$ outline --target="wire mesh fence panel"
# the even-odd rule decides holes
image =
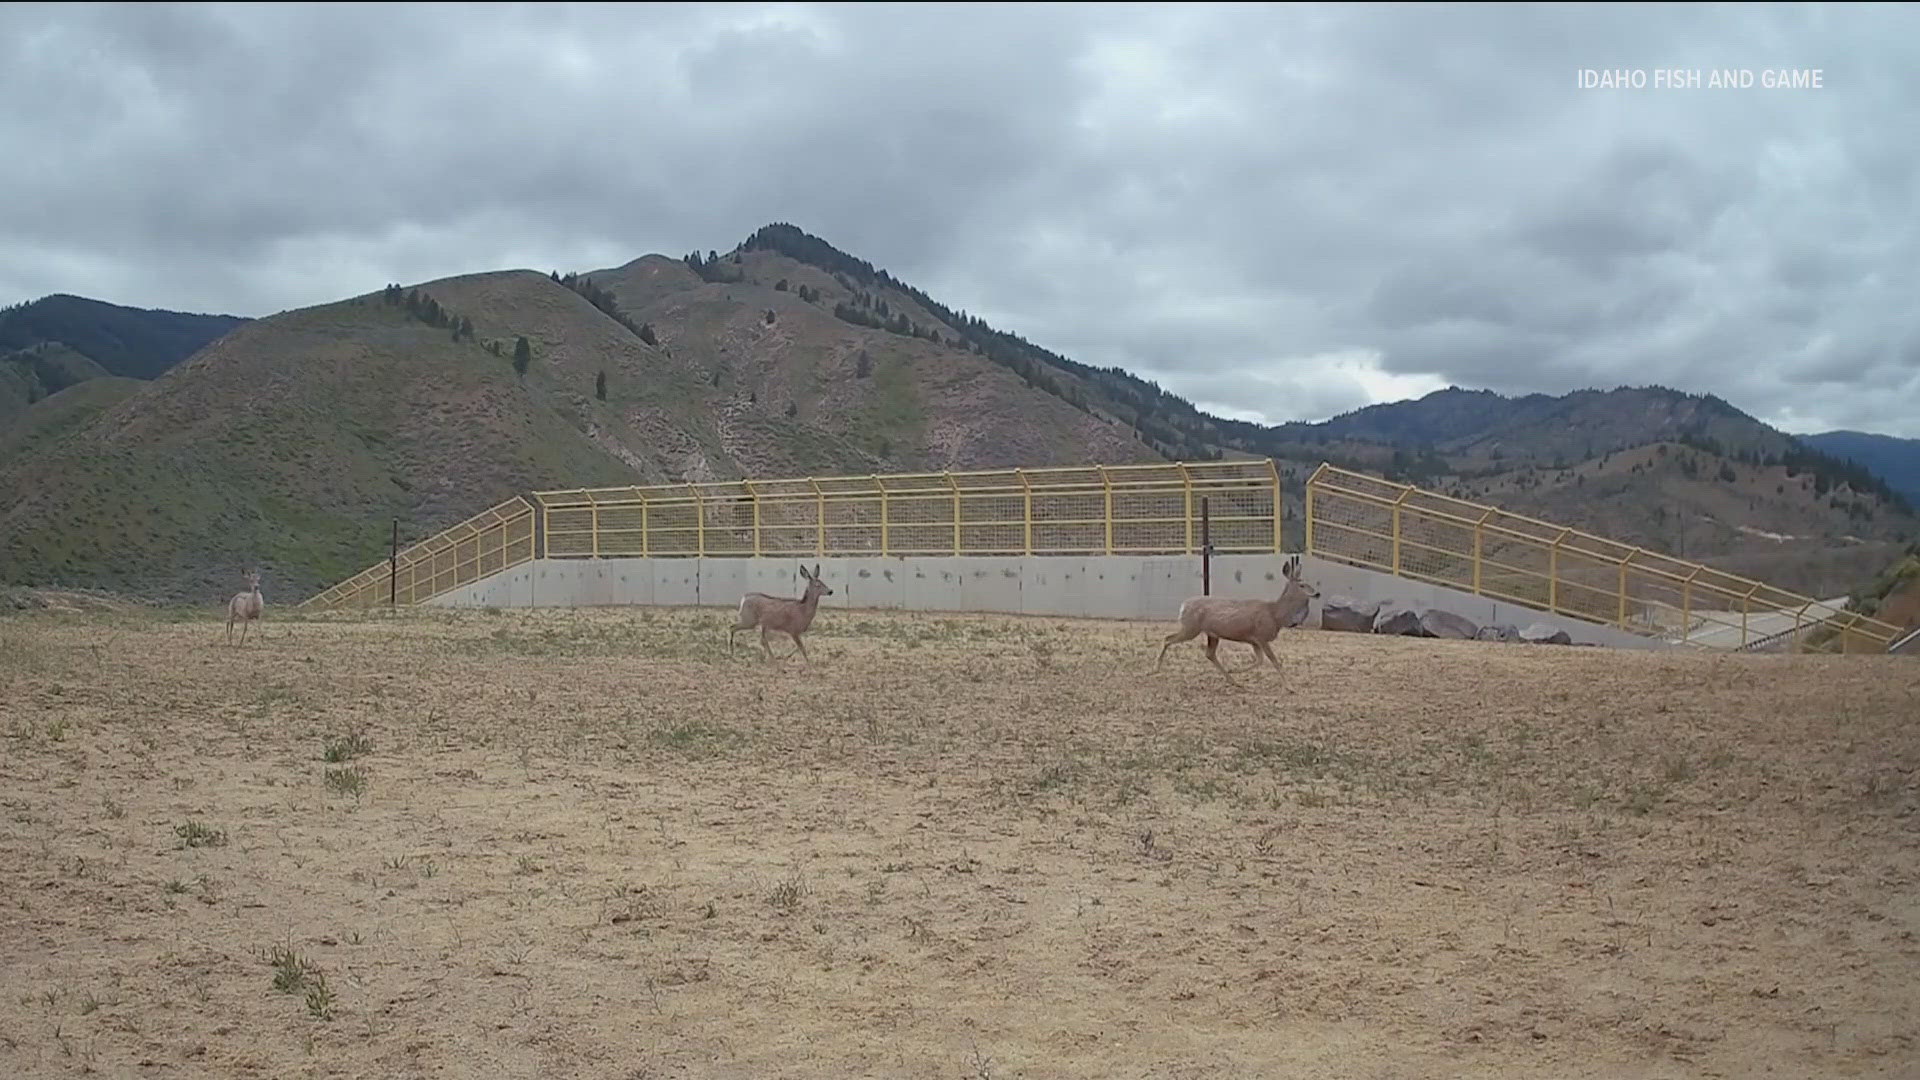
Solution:
[[[1034,526],[1034,549],[1036,554],[1098,554],[1106,549],[1106,495],[1096,490],[1056,491],[1036,495],[1033,506]]]
[[[1323,465],[1308,481],[1308,549],[1313,554],[1377,570],[1425,580],[1643,634],[1716,647],[1743,648],[1774,635],[1795,634],[1810,648],[1863,651],[1890,646],[1897,633],[1890,625],[1716,569],[1493,508]]]
[[[1220,551],[1277,551],[1280,522],[1277,471],[1265,459],[1142,466],[1088,467],[788,479],[534,493],[546,516],[546,553],[549,557],[732,555],[807,553],[827,555],[910,555],[1164,553],[1198,551],[1201,498],[1213,509],[1215,548]]]
[[[297,605],[301,609],[316,610],[363,608],[396,603],[412,604],[424,602],[449,590],[534,559],[534,506],[518,495],[376,563]],[[448,558],[445,553],[462,545],[467,557]]]
[[[1013,556],[1027,554],[1028,536],[1025,496],[1015,492],[962,495],[961,541],[963,552],[971,554]]]

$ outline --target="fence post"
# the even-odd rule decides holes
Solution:
[[[760,501],[752,481],[743,480],[742,483],[748,493],[752,503],[753,527],[753,551],[756,558],[761,557],[763,553],[762,540],[762,523]]]
[[[1096,466],[1102,481],[1104,492],[1104,553],[1109,556],[1113,554],[1113,493],[1110,477],[1104,466]]]
[[[1396,576],[1401,574],[1402,505],[1413,489],[1409,487],[1404,490],[1392,505],[1392,542],[1391,559],[1392,571]]]
[[[888,554],[890,535],[890,512],[888,493],[883,480],[877,475],[871,475],[871,479],[880,493],[880,553],[883,557]]]
[[[945,475],[953,494],[952,512],[953,522],[953,538],[954,556],[959,557],[962,553],[962,504],[960,492],[950,470],[946,470]]]
[[[1549,590],[1549,610],[1555,613],[1560,613],[1558,600],[1560,580],[1559,575],[1559,557],[1561,545],[1570,530],[1563,530],[1550,547]]]
[[[1016,468],[1015,472],[1022,486],[1023,500],[1024,554],[1029,557],[1033,555],[1033,510],[1031,486],[1025,470]]]
[[[398,535],[398,519],[394,518],[392,525],[392,533],[390,551],[390,609],[397,607],[397,557]]]
[[[1638,549],[1631,551],[1621,560],[1618,573],[1617,600],[1617,624],[1622,630],[1627,627],[1627,600],[1628,566]]]
[[[1750,602],[1753,595],[1757,590],[1759,586],[1755,585],[1742,597],[1742,634],[1741,643],[1743,647],[1747,644],[1749,637],[1749,624]]]
[[[825,495],[815,478],[808,476],[808,482],[816,496],[816,556],[821,558],[825,556],[826,540],[826,504]]]
[[[705,554],[704,517],[704,501],[701,497],[696,486],[691,481],[688,485],[690,493],[694,496],[696,511],[696,556],[704,558]]]
[[[1272,503],[1274,552],[1278,554],[1282,553],[1284,543],[1283,536],[1283,504],[1280,474],[1274,459],[1268,456],[1267,463],[1272,483]]]
[[[1193,484],[1191,474],[1186,463],[1177,463],[1183,482],[1183,513],[1185,538],[1184,543],[1186,553],[1190,554],[1194,553],[1194,525]]]
[[[1474,528],[1474,549],[1472,561],[1473,587],[1475,595],[1482,595],[1483,580],[1484,546],[1484,525],[1494,512],[1490,509],[1482,513]]]
[[[1210,595],[1210,558],[1213,550],[1210,539],[1209,500],[1204,496],[1201,500],[1202,556],[1203,582],[1203,595]]]
[[[1306,484],[1304,493],[1305,519],[1304,546],[1307,553],[1318,554],[1315,543],[1316,505],[1315,497],[1316,493],[1315,477],[1310,477]]]
[[[591,556],[597,560],[600,556],[600,535],[598,502],[597,497],[590,491],[587,495],[590,504],[591,524]]]

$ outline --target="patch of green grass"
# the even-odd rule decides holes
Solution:
[[[779,910],[790,913],[798,909],[809,891],[805,881],[796,875],[777,883],[767,896],[768,903]]]
[[[310,1015],[322,1021],[332,1021],[334,998],[323,973],[314,970],[306,990],[305,1001]]]
[[[670,724],[660,724],[648,732],[647,739],[650,745],[690,756],[709,756],[739,747],[746,742],[746,736],[731,728],[705,721],[691,720]]]
[[[261,954],[262,958],[274,971],[272,982],[273,989],[283,994],[293,994],[307,987],[316,970],[309,962],[287,946],[275,946]]]
[[[363,733],[353,732],[342,736],[326,738],[323,745],[323,760],[330,763],[340,763],[371,753],[372,748],[371,743]]]
[[[327,790],[335,794],[351,795],[357,800],[364,794],[370,784],[364,770],[358,767],[344,767],[325,769],[324,783]]]
[[[223,846],[229,841],[226,830],[207,826],[197,820],[189,820],[174,827],[174,831],[179,838],[179,847],[204,847]]]

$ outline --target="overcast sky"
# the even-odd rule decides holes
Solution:
[[[762,223],[787,220],[1002,328],[1081,361],[1130,369],[1217,412],[1270,422],[1315,418],[1452,384],[1515,393],[1656,383],[1719,396],[1792,432],[1849,427],[1920,437],[1920,138],[1920,8],[1884,7],[847,6],[114,6],[0,5],[0,304],[64,291],[125,304],[261,316],[404,282],[505,267],[593,270],[649,253],[731,248]],[[1655,88],[1656,68],[1750,70],[1750,88]],[[1645,88],[1581,88],[1585,68],[1645,72]],[[1821,89],[1765,89],[1769,69],[1820,69]]]

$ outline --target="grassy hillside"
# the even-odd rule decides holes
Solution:
[[[99,587],[166,597],[218,596],[248,565],[262,565],[270,592],[289,601],[359,568],[379,549],[389,518],[401,517],[413,532],[439,527],[529,486],[623,480],[632,472],[576,434],[548,400],[518,379],[508,361],[411,317],[374,296],[282,315],[245,326],[61,440],[0,464],[0,565],[9,582]]]
[[[1920,627],[1920,544],[1913,544],[1895,553],[1877,576],[1853,591],[1849,598],[1853,609],[1873,616],[1904,630]]]
[[[1601,456],[1560,469],[1526,468],[1468,478],[1446,478],[1433,485],[1441,490],[1654,550],[1689,558],[1782,587],[1827,598],[1845,594],[1878,572],[1916,529],[1912,516],[1874,493],[1831,483],[1798,465],[1761,465],[1680,443],[1660,442]]]
[[[685,288],[625,311],[607,297],[529,270],[471,275],[382,292],[249,323],[121,401],[105,391],[52,409],[0,464],[0,574],[9,583],[101,588],[172,598],[221,596],[250,564],[265,567],[268,593],[291,602],[358,569],[383,554],[391,518],[401,518],[404,538],[426,535],[512,494],[535,488],[718,479],[757,475],[1152,459],[1152,451],[983,361],[929,344],[906,348],[875,331],[849,326],[772,284],[707,284],[681,266],[668,276]],[[603,275],[624,286],[643,284],[652,263]],[[524,372],[513,362],[524,339]]]
[[[57,294],[0,311],[0,354],[48,343],[59,343],[97,363],[107,374],[151,380],[248,320],[229,315],[208,315],[133,308],[65,294]]]
[[[13,423],[35,403],[78,383],[108,375],[107,371],[89,358],[59,343],[42,343],[0,355],[0,432]]]
[[[724,406],[720,424],[728,452],[756,476],[809,471],[803,461],[817,454],[796,455],[768,437],[787,429],[797,438],[828,434],[845,448],[831,464],[844,471],[993,468],[1024,465],[1147,462],[1161,457],[1125,426],[1030,385],[1015,372],[956,344],[954,335],[912,337],[835,317],[834,307],[851,302],[854,293],[823,270],[775,252],[754,250],[723,261],[707,281],[684,261],[652,256],[586,278],[609,293],[620,311],[656,338],[675,361],[703,373]],[[887,310],[910,315],[930,336],[934,318],[897,294]]]
[[[32,453],[83,428],[102,412],[129,398],[147,385],[143,380],[110,376],[102,376],[82,381],[41,399],[0,423],[0,465],[16,454]]]

